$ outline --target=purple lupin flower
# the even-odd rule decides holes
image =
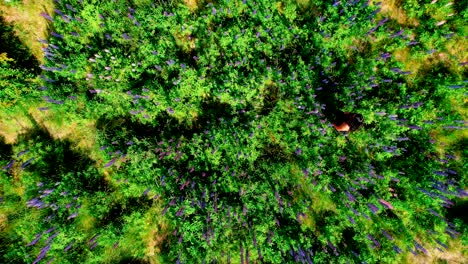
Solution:
[[[66,4],[66,8],[71,11],[73,12],[77,12],[78,11],[74,8],[72,8],[74,7],[69,4]]]
[[[58,9],[54,9],[54,12],[59,15],[62,16],[64,16],[63,12]]]
[[[41,252],[37,257],[32,264],[36,264],[38,263],[45,257],[46,253],[47,252],[42,252],[41,250]]]
[[[16,160],[11,160],[7,165],[2,168],[2,170],[8,170],[14,165],[15,161]]]
[[[415,248],[420,250],[425,254],[427,255],[428,253],[426,249],[420,244],[418,242],[414,241],[415,247]]]
[[[63,40],[64,36],[63,35],[53,32],[51,32],[51,35],[58,38],[62,38]]]
[[[104,168],[108,168],[114,164],[116,160],[116,158],[113,158],[112,160],[107,163],[104,167]]]
[[[177,211],[176,216],[178,216],[179,217],[183,215],[185,209],[186,208],[182,207]]]
[[[74,243],[74,241],[73,241],[67,245],[64,249],[65,252],[68,252],[70,250]]]
[[[336,256],[339,256],[339,254],[336,247],[331,243],[332,242],[328,240],[327,242],[328,246],[332,249]]]
[[[394,245],[393,248],[393,249],[397,254],[401,254],[403,252],[398,246]]]
[[[25,246],[32,246],[36,244],[40,239],[42,235],[42,232],[41,232],[37,234],[36,233],[35,239]]]
[[[379,199],[379,203],[383,205],[385,207],[389,209],[392,209],[393,211],[394,208],[391,204],[383,199]]]
[[[446,249],[448,249],[448,246],[440,241],[441,240],[435,239],[436,242],[440,245]]]
[[[375,240],[375,239],[370,233],[369,235],[368,233],[367,238],[373,242],[376,247],[380,248],[381,246],[379,242]]]
[[[40,15],[46,19],[52,22],[54,22],[53,18],[48,14],[44,12],[40,12],[42,13]]]
[[[368,207],[372,212],[375,216],[379,210],[378,207],[377,207],[372,203],[368,203]]]
[[[298,156],[302,154],[302,150],[300,148],[296,148],[295,152],[296,156],[297,154]]]
[[[170,66],[174,64],[176,62],[172,59],[169,60],[165,62]]]
[[[91,250],[95,248],[97,246],[98,242],[96,241],[95,243],[90,246],[90,248]]]
[[[384,233],[384,237],[385,236],[390,240],[394,240],[394,239],[386,230],[382,229],[381,231],[383,235]]]
[[[67,217],[67,221],[68,220],[72,219],[78,216],[78,212],[76,212]]]
[[[87,243],[89,245],[93,244],[100,235],[98,234],[94,235]]]
[[[350,202],[352,202],[356,201],[356,199],[350,192],[346,191],[344,192]]]
[[[27,167],[27,166],[31,164],[31,162],[35,160],[35,158],[32,158],[28,160],[21,165],[21,169],[23,169]]]
[[[53,234],[47,239],[46,244],[49,244],[52,240],[54,238],[60,233],[58,232],[56,232]]]
[[[412,41],[408,43],[407,42],[407,46],[415,45],[419,43],[418,41]]]
[[[56,229],[57,229],[57,227],[53,227],[45,231],[45,233],[49,233]]]
[[[240,246],[240,252],[241,264],[244,264],[244,252],[242,244]]]

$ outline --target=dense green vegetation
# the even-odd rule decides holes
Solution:
[[[29,53],[10,37],[10,50],[0,50],[0,131],[0,198],[0,254],[7,263],[141,263],[400,263],[412,256],[445,252],[455,240],[465,246],[456,250],[466,257],[467,223],[463,216],[467,201],[466,174],[466,82],[467,7],[462,3],[406,1],[399,8],[407,17],[394,17],[387,4],[360,1],[226,1],[89,1],[55,0],[55,14],[41,14],[50,24],[49,39],[42,39],[45,63],[37,68]],[[353,133],[338,133],[330,124],[339,110],[363,114],[365,125]],[[2,38],[12,32],[5,23]]]

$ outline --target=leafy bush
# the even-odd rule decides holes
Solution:
[[[454,149],[440,154],[431,130],[465,130],[462,113],[452,112],[449,100],[462,97],[466,67],[427,53],[427,49],[439,49],[441,55],[448,40],[440,36],[450,30],[451,22],[437,27],[424,23],[421,28],[403,28],[397,20],[379,15],[379,7],[357,1],[305,4],[292,1],[276,2],[260,0],[200,2],[195,11],[180,3],[115,1],[96,4],[92,1],[57,1],[50,39],[42,40],[47,60],[40,78],[44,86],[44,105],[65,111],[77,119],[95,120],[96,136],[101,152],[94,156],[74,150],[66,139],[54,138],[46,127],[37,126],[31,133],[22,135],[10,154],[2,157],[2,213],[8,217],[7,227],[2,235],[2,255],[9,261],[37,262],[44,258],[64,263],[84,262],[88,263],[146,261],[197,263],[213,262],[320,263],[339,262],[400,263],[407,253],[425,254],[434,248],[441,249],[459,235],[464,223],[445,218],[453,199],[466,197],[466,178],[462,173],[465,153]],[[360,113],[364,116],[365,126],[356,132],[340,134],[329,124],[339,110]],[[422,60],[437,61],[437,71],[418,65],[408,70],[404,48]],[[417,2],[404,5],[405,10],[416,10]],[[422,29],[434,31],[433,37],[424,34]],[[421,18],[424,10],[411,15]],[[32,228],[30,221],[39,223]]]

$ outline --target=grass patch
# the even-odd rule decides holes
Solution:
[[[468,247],[462,244],[460,240],[456,240],[447,245],[449,246],[448,250],[443,249],[444,253],[435,248],[426,248],[428,252],[428,255],[423,254],[419,254],[415,256],[409,253],[404,260],[404,263],[413,264],[435,264],[442,263],[459,264],[468,263]]]
[[[198,9],[198,5],[197,0],[185,0],[183,1],[184,3],[190,10],[192,12]]]
[[[403,8],[401,8],[402,4],[402,0],[371,0],[371,4],[374,5],[378,2],[381,2],[380,9],[381,7],[381,11],[380,13],[396,21],[401,25],[410,26],[419,26],[419,21],[415,18],[410,18],[405,12]]]
[[[44,128],[51,136],[54,140],[68,140],[72,142],[72,147],[87,154],[93,160],[99,160],[101,156],[96,142],[97,134],[95,126],[95,120],[85,119],[63,111],[55,110],[54,108],[44,111],[37,109],[44,105],[39,102],[31,102],[27,105],[27,109],[19,105],[11,108],[7,111],[0,112],[0,136],[3,137],[6,144],[16,144],[19,136],[34,128],[35,124]]]
[[[40,15],[43,11],[52,15],[54,7],[53,1],[49,0],[23,0],[22,3],[16,4],[6,4],[0,5],[0,14],[6,22],[14,25],[14,30],[16,35],[26,47],[30,49],[32,54],[36,57],[39,62],[43,63],[43,57],[42,44],[37,41],[37,39],[46,39],[48,34],[48,30],[50,26],[50,22],[48,21]]]

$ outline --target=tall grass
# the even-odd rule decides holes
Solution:
[[[6,22],[14,25],[15,32],[16,34],[27,48],[31,50],[32,54],[36,57],[36,59],[42,63],[44,62],[43,57],[42,44],[37,41],[39,39],[47,39],[51,26],[50,22],[40,15],[43,12],[53,15],[54,4],[52,0],[25,0],[20,3],[10,4],[4,1],[0,5],[0,15],[4,18]]]

